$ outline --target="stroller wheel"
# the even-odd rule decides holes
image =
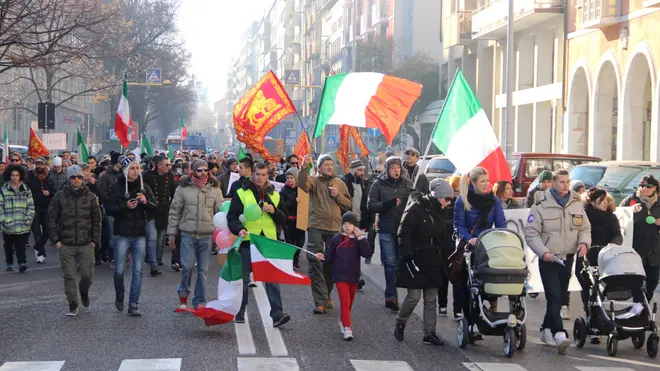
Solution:
[[[530,293],[529,296],[530,298],[535,299],[537,298],[539,294],[537,293]]]
[[[658,352],[658,346],[659,338],[657,334],[653,333],[653,334],[649,335],[647,342],[647,352],[649,357],[654,358],[657,356]]]
[[[607,352],[609,356],[614,357],[615,357],[618,350],[618,338],[616,337],[611,334],[608,336],[607,345]]]
[[[645,332],[643,331],[633,334],[631,338],[635,349],[641,349],[644,345],[646,339]]]
[[[516,341],[517,347],[516,345],[517,350],[521,350],[521,351],[525,348],[526,344],[526,339],[527,333],[525,324],[523,324],[519,329],[518,335]]]
[[[579,317],[574,320],[573,334],[574,342],[578,348],[582,348],[585,345],[587,336],[587,326],[586,321],[583,317]]]
[[[505,330],[504,337],[504,352],[507,358],[511,358],[514,354],[516,349],[516,331],[514,327],[509,327]]]
[[[469,327],[467,319],[463,317],[458,320],[457,325],[457,341],[459,348],[464,349],[466,348],[470,338]]]

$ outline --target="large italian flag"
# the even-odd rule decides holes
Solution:
[[[232,248],[228,252],[226,261],[220,275],[218,285],[218,299],[207,303],[206,306],[201,306],[196,309],[190,308],[180,309],[176,309],[175,312],[190,312],[204,320],[207,326],[223,324],[231,322],[239,311],[241,306],[243,282],[242,277],[242,268],[241,257],[237,250]]]
[[[252,270],[255,281],[279,283],[284,284],[311,285],[311,281],[309,277],[299,274],[293,270],[293,257],[297,248],[288,244],[261,236],[250,234]]]
[[[456,73],[443,107],[432,135],[432,139],[435,144],[449,159],[460,173],[466,174],[476,167],[483,167],[488,171],[491,184],[501,180],[511,181],[511,172],[497,138],[485,113],[462,73],[460,68]]]
[[[360,72],[333,75],[326,78],[323,90],[313,138],[319,137],[327,125],[345,125],[359,127],[380,129],[390,145],[401,127],[414,103],[421,94],[422,86],[414,82],[392,76],[371,72]]]
[[[120,143],[123,147],[127,147],[130,143],[128,135],[129,128],[131,124],[130,110],[128,98],[128,85],[126,80],[124,80],[123,85],[122,93],[116,115],[115,126],[115,133]]]

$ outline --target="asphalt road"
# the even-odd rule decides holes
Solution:
[[[41,267],[32,262],[26,274],[0,272],[0,371],[54,371],[92,370],[96,371],[179,370],[237,370],[241,371],[318,370],[395,371],[456,370],[613,371],[650,370],[660,368],[658,361],[649,359],[644,350],[635,350],[630,341],[620,342],[618,358],[607,357],[604,346],[587,345],[584,349],[571,348],[567,356],[558,356],[553,348],[540,345],[537,331],[544,308],[544,297],[527,300],[530,312],[527,348],[509,360],[503,356],[501,338],[490,337],[462,351],[455,346],[455,324],[451,318],[438,318],[438,333],[451,344],[444,347],[435,347],[422,344],[421,302],[406,329],[406,339],[401,343],[393,338],[394,314],[384,308],[383,291],[384,277],[377,252],[372,265],[363,265],[368,285],[357,296],[353,312],[354,340],[346,343],[339,334],[337,308],[326,315],[312,315],[313,303],[309,287],[282,286],[283,307],[293,319],[281,329],[273,329],[267,315],[269,308],[263,285],[251,290],[246,324],[205,327],[203,321],[191,315],[172,312],[178,304],[176,290],[180,275],[163,266],[163,276],[151,278],[145,264],[140,306],[143,316],[135,319],[115,310],[112,272],[107,265],[98,267],[91,291],[92,306],[82,309],[75,319],[64,316],[67,309],[57,252],[49,245],[49,262]],[[208,299],[215,299],[219,270],[213,258],[208,280]],[[572,316],[579,314],[579,306],[572,308]],[[572,302],[579,303],[578,294],[573,294]],[[572,321],[566,321],[567,327],[572,329]]]

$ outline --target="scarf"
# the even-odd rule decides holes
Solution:
[[[489,228],[487,221],[489,212],[495,204],[495,200],[493,192],[490,192],[486,194],[478,194],[471,186],[468,191],[468,202],[475,208],[479,211],[479,215],[477,223],[480,228]]]
[[[555,189],[551,187],[550,192],[551,194],[557,203],[563,208],[564,208],[570,199],[571,197],[571,192],[569,192],[565,195],[563,196],[559,195]]]
[[[650,211],[651,207],[658,201],[658,193],[656,192],[652,195],[654,196],[648,197],[644,196],[640,190],[639,188],[636,192],[636,197],[648,208],[646,209]]]
[[[342,241],[338,246],[338,249],[342,247],[347,248],[348,248],[352,247],[356,245],[356,243],[351,244],[352,240],[348,234],[344,234],[344,237]]]
[[[194,176],[191,176],[190,178],[192,183],[193,183],[200,189],[204,187],[208,181],[208,177],[206,178],[198,178]]]

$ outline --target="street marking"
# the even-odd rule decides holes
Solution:
[[[588,355],[588,357],[591,357],[610,361],[624,363],[655,368],[660,368],[660,365],[638,361],[625,359],[606,356],[592,355]]]
[[[610,367],[592,367],[572,366],[575,368],[581,371],[634,371],[634,370],[630,368]]]
[[[252,357],[248,358],[238,357],[237,360],[238,370],[241,371],[299,371],[300,369],[297,360],[294,358],[266,358]]]
[[[351,359],[350,361],[353,367],[357,371],[379,371],[383,370],[392,371],[414,371],[407,362],[401,361],[389,361],[367,360],[355,360]]]
[[[270,306],[264,286],[266,284],[262,284],[255,288],[252,289],[257,303],[267,339],[272,356],[287,356],[288,354],[285,344],[280,332],[279,328],[274,328],[272,320],[270,316]]]
[[[118,371],[179,371],[181,367],[182,358],[170,358],[168,359],[141,359],[123,360]]]
[[[0,367],[0,371],[60,371],[66,361],[47,361],[45,362],[6,362]]]
[[[463,364],[468,370],[473,371],[527,371],[524,367],[516,364],[502,363],[480,363],[464,362]]]
[[[245,355],[256,354],[256,350],[252,335],[249,324],[249,319],[247,313],[245,313],[245,323],[234,323],[238,346],[240,355]]]

